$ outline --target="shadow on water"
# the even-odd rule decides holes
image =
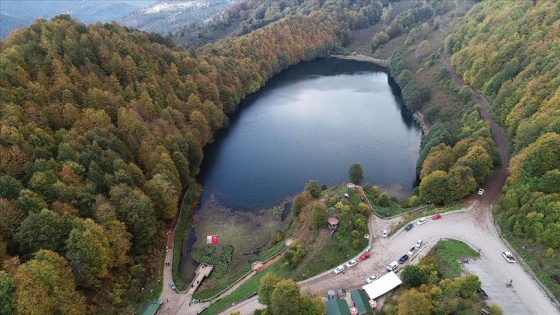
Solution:
[[[401,115],[402,120],[405,126],[409,129],[417,127],[417,125],[413,118],[413,114],[405,104],[402,95],[400,88],[396,82],[392,77],[388,75],[387,77],[389,86],[399,108]]]
[[[186,238],[183,244],[181,252],[181,259],[179,265],[179,273],[182,280],[185,285],[188,285],[194,278],[194,273],[198,264],[191,258],[190,251],[198,240],[195,229],[190,229],[189,233]]]

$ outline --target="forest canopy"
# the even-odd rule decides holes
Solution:
[[[299,62],[325,56],[341,44],[349,29],[349,21],[362,7],[334,1],[314,2],[317,9],[287,16],[240,37],[228,38],[195,50],[186,50],[177,46],[167,37],[128,29],[114,23],[84,25],[67,15],[60,15],[49,21],[39,19],[28,27],[16,30],[1,44],[0,73],[0,257],[3,263],[2,283],[9,284],[6,299],[13,302],[2,306],[2,314],[32,314],[41,312],[64,313],[114,313],[125,309],[151,279],[159,276],[156,245],[162,244],[167,224],[176,216],[180,197],[200,170],[204,146],[211,141],[215,132],[228,124],[227,114],[234,112],[240,101],[263,86],[272,76]],[[41,265],[51,275],[36,284],[37,288],[27,287]],[[52,304],[60,299],[76,301],[75,310],[64,309],[67,305]],[[64,281],[64,291],[51,289]],[[377,1],[364,1],[377,5],[382,5]]]

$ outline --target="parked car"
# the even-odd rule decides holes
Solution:
[[[436,214],[432,216],[432,220],[436,220],[441,219],[442,215],[441,217],[441,214]]]
[[[346,267],[350,268],[356,265],[357,264],[356,260],[350,260],[346,263]]]
[[[365,247],[364,252],[368,252],[373,248],[370,246],[366,246],[366,249]]]
[[[409,258],[409,256],[405,254],[406,255],[401,256],[398,261],[400,265],[401,264],[404,264]]]
[[[392,271],[398,268],[398,264],[397,261],[394,261],[389,264],[388,265],[386,268],[388,271]]]
[[[370,276],[366,279],[366,283],[368,284],[373,282],[374,281],[378,279],[378,276],[376,275],[372,275]]]
[[[408,231],[412,229],[414,225],[411,223],[410,223],[406,225],[405,230]]]
[[[411,256],[416,252],[417,248],[418,247],[414,246],[408,251],[407,255]]]
[[[341,265],[337,267],[333,270],[335,274],[344,273],[345,269],[343,265]]]
[[[385,239],[388,235],[388,230],[384,229],[382,232],[382,235]]]
[[[510,252],[502,252],[502,256],[506,259],[507,262],[511,263],[515,263],[516,261],[512,253]]]
[[[426,218],[422,218],[418,219],[416,223],[418,224],[416,225],[421,225],[427,222]]]
[[[480,188],[478,191],[478,195],[483,195],[484,191],[484,189]]]
[[[481,288],[477,288],[476,291],[479,296],[483,299],[488,299],[488,296],[486,292]]]
[[[368,258],[370,258],[370,254],[366,253],[363,253],[363,254],[359,256],[359,260],[362,261]]]
[[[418,240],[415,245],[416,248],[418,249],[422,246],[423,242],[422,240]]]

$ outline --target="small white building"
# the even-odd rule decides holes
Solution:
[[[375,299],[380,296],[392,290],[401,284],[402,284],[402,280],[393,272],[390,272],[375,281],[362,287],[366,292],[371,300]]]

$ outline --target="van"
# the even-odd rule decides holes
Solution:
[[[386,268],[388,271],[392,271],[395,270],[398,266],[398,262],[396,261],[391,262],[389,265],[388,264]]]

